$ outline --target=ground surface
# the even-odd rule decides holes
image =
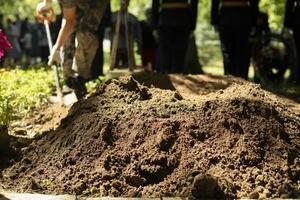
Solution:
[[[134,79],[129,77],[111,81],[101,87],[87,99],[74,104],[70,109],[57,107],[57,112],[53,112],[54,118],[42,119],[49,114],[41,114],[36,121],[46,122],[51,121],[44,133],[28,147],[23,148],[21,161],[13,163],[11,167],[4,169],[0,175],[0,189],[28,192],[36,191],[46,193],[73,194],[97,196],[155,197],[164,196],[187,196],[195,199],[204,198],[281,197],[300,198],[300,132],[299,105],[294,101],[281,98],[263,90],[257,85],[233,78],[205,76],[180,76],[136,75]]]

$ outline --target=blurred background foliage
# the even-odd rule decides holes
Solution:
[[[22,17],[28,17],[32,19],[34,18],[35,8],[38,0],[0,0],[0,4],[1,12],[7,17],[14,18],[14,15],[18,13]],[[269,14],[271,27],[275,29],[281,28],[282,24],[284,9],[285,0],[260,0],[260,6],[261,10],[266,12]],[[136,15],[141,19],[145,18],[144,17],[144,12],[145,8],[149,8],[151,5],[151,0],[131,0],[129,11]],[[210,13],[210,8],[211,0],[199,0],[199,17],[198,19],[199,23],[209,23]],[[111,0],[111,3],[113,11],[117,10],[119,8],[120,0]]]
[[[8,124],[12,119],[19,118],[26,116],[32,108],[35,108],[44,103],[48,96],[50,96],[54,87],[53,84],[52,70],[48,68],[38,68],[33,67],[30,69],[25,71],[17,69],[6,71],[0,71],[0,124]],[[204,67],[205,72],[219,75],[223,75],[222,64],[222,60],[218,36],[210,24],[210,12],[211,0],[199,0],[199,10],[197,28],[195,32],[200,57],[200,61]],[[4,23],[7,18],[15,19],[17,13],[22,19],[26,17],[33,21],[35,17],[35,7],[40,0],[0,0],[0,13],[4,15]],[[282,28],[282,24],[284,13],[285,0],[260,0],[260,7],[261,11],[268,13],[270,25],[273,31],[280,31]],[[141,20],[145,19],[145,9],[150,8],[152,0],[131,0],[129,11]],[[109,45],[104,45],[109,48],[105,49],[105,69],[108,69],[110,60]],[[119,10],[120,0],[111,0],[112,12]],[[57,3],[54,3],[56,12],[59,13],[59,7]],[[87,85],[92,88],[96,86],[93,85]]]
[[[197,28],[196,32],[197,44],[199,48],[199,52],[201,63],[206,66],[218,66],[222,65],[219,44],[218,36],[210,25],[210,10],[211,0],[199,0],[199,11]],[[16,13],[18,13],[21,18],[28,17],[32,20],[34,19],[35,7],[38,1],[39,0],[0,0],[0,4],[1,10],[5,17],[9,17],[14,19]],[[267,12],[269,16],[269,22],[271,27],[273,31],[280,31],[282,27],[282,23],[284,14],[284,10],[285,0],[260,0],[260,7],[261,11]],[[131,0],[129,11],[137,16],[142,21],[145,17],[144,13],[146,9],[151,7],[151,0]],[[119,10],[120,0],[111,0],[112,10],[113,11]],[[59,7],[57,5],[56,10],[58,11]]]

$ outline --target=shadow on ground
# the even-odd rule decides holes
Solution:
[[[0,200],[11,200],[7,198],[1,194],[0,195]]]

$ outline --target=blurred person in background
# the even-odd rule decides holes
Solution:
[[[184,72],[186,74],[203,74],[202,66],[199,59],[198,48],[197,49],[196,38],[194,32],[191,32],[190,36],[189,37],[189,41],[187,50],[186,54]]]
[[[197,17],[198,11],[198,0],[152,0],[152,24],[154,29],[158,30],[158,53],[159,66],[158,71],[162,73],[184,73],[184,66],[186,54],[188,46],[190,33],[195,30],[196,26]]]
[[[151,71],[153,71],[155,67],[156,63],[156,59],[157,43],[153,33],[154,30],[151,23],[152,19],[151,18],[151,10],[150,8],[145,10],[146,19],[140,22],[141,26],[142,37],[141,54],[142,63],[143,67],[146,67],[146,70]]]
[[[261,83],[262,79],[264,78],[262,74],[259,72],[263,71],[261,70],[266,71],[265,69],[261,69],[261,65],[264,65],[265,68],[270,67],[260,63],[258,63],[262,61],[262,51],[265,45],[267,45],[270,41],[270,35],[271,31],[269,25],[269,17],[267,13],[260,11],[258,11],[257,19],[256,22],[255,31],[252,31],[250,35],[249,42],[250,40],[250,47],[251,55],[253,63],[254,71],[254,82],[259,83]]]
[[[29,25],[28,28],[27,32],[25,32],[22,38],[23,48],[23,52],[25,56],[25,68],[29,66],[31,63],[31,59],[32,43],[32,37],[31,28]]]
[[[31,54],[31,64],[36,64],[38,63],[39,55],[40,57],[39,41],[40,25],[38,20],[37,17],[31,26]]]
[[[8,51],[7,52],[7,64],[11,66],[9,67],[16,67],[14,66],[20,64],[21,56],[21,48],[19,43],[19,39],[20,33],[19,28],[16,22],[13,22],[9,17],[7,20],[7,24],[6,33],[8,41],[11,43],[12,47],[13,48]]]
[[[27,62],[27,61],[25,49],[24,44],[25,46],[24,41],[25,33],[26,35],[29,31],[29,21],[28,17],[27,17],[22,20],[21,19],[20,26],[20,34],[19,41],[21,49],[22,55],[21,57],[25,56],[25,66]],[[27,37],[28,39],[28,34]]]
[[[291,29],[293,32],[294,39],[296,50],[296,64],[294,68],[292,71],[291,78],[294,83],[299,84],[300,84],[300,0],[286,0],[285,10],[284,27],[287,29]]]
[[[112,12],[111,14],[111,7],[110,2],[109,2],[104,15],[98,28],[97,34],[98,38],[98,46],[95,57],[92,64],[91,69],[91,78],[93,79],[97,79],[98,77],[103,75],[104,60],[103,43],[104,38],[106,29],[111,28],[112,24],[111,19]]]
[[[258,11],[258,4],[259,0],[212,0],[211,15],[211,23],[219,33],[220,38],[221,42],[221,48],[223,57],[224,69],[224,75],[231,75],[243,78],[248,80],[248,73],[250,62],[250,46],[249,39],[250,33],[252,28],[256,26],[256,22]]]
[[[56,14],[55,19],[51,24],[50,22],[50,29],[52,38],[52,42],[55,43],[56,39],[57,40],[61,25],[62,25],[63,16],[62,9],[62,5],[60,2],[59,5],[60,9],[58,14]]]
[[[40,23],[39,26],[38,39],[39,37],[38,43],[40,52],[39,55],[40,59],[41,57],[41,62],[46,64],[48,60],[49,52],[50,54],[49,49],[48,42],[46,33],[44,25]]]
[[[115,12],[112,13],[112,28],[110,36],[111,42],[111,44],[113,44],[114,34],[116,33],[115,26],[117,22],[118,16],[120,13],[120,29],[116,58],[116,66],[123,67],[128,67],[128,56],[126,38],[125,23],[125,15],[130,1],[128,0],[123,2],[125,3],[121,3],[121,7],[119,11]],[[137,44],[137,51],[139,55],[141,52],[141,46],[142,42],[141,33],[141,29],[140,24],[136,16],[130,13],[128,13],[128,28],[130,41],[138,43]]]

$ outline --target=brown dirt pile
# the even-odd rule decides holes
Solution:
[[[205,95],[188,97],[175,91],[145,87],[128,77],[105,84],[92,96],[75,104],[59,127],[25,149],[23,159],[1,173],[0,188],[22,191],[38,191],[48,193],[71,193],[98,196],[108,195],[113,196],[147,197],[170,196],[187,196],[197,199],[205,197],[209,198],[274,197],[296,197],[300,188],[300,119],[291,112],[274,96],[260,89],[257,85],[241,82]]]

